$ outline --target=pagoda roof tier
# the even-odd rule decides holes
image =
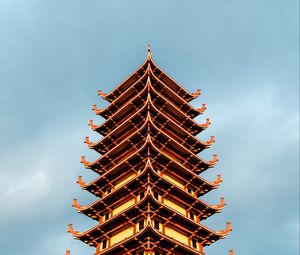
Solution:
[[[104,154],[110,150],[115,146],[121,141],[125,139],[129,136],[135,131],[139,129],[147,119],[149,113],[150,113],[151,119],[155,124],[158,127],[166,133],[188,149],[193,151],[194,153],[198,153],[204,149],[209,147],[215,140],[214,136],[211,136],[210,140],[203,142],[198,139],[193,135],[192,135],[174,121],[169,119],[166,115],[161,112],[153,107],[149,109],[147,104],[146,104],[136,112],[133,115],[120,125],[115,128],[98,142],[91,142],[87,136],[85,142],[88,144],[89,148],[94,149],[100,153]],[[95,128],[96,132],[100,129]]]
[[[211,206],[192,195],[180,187],[174,184],[167,179],[160,175],[154,170],[149,158],[144,168],[137,176],[131,179],[107,195],[101,198],[89,206],[79,206],[77,202],[75,202],[74,207],[80,212],[92,217],[93,218],[99,220],[101,215],[107,211],[113,210],[116,204],[121,204],[120,200],[130,199],[130,197],[135,196],[141,192],[146,185],[151,185],[156,190],[160,192],[161,196],[165,197],[169,197],[174,201],[176,201],[184,206],[187,211],[194,211],[201,219],[205,219],[213,214],[221,211],[225,205],[223,198],[218,206]]]
[[[150,65],[151,65],[151,69],[155,76],[158,77],[159,80],[165,84],[170,88],[177,94],[182,98],[188,102],[196,98],[201,94],[201,90],[199,89],[197,89],[197,91],[193,93],[190,93],[185,90],[180,84],[173,79],[164,71],[157,65],[155,64],[153,60],[151,60]]]
[[[184,146],[167,134],[156,127],[154,123],[150,120],[151,125],[149,125],[152,132],[151,134],[153,138],[152,141],[156,147],[166,154],[170,155],[170,157],[177,161],[181,164],[185,165],[189,165],[189,168],[193,167],[200,168],[204,166],[202,165],[212,167],[217,162],[217,158],[215,153],[214,159],[208,162],[207,162],[200,158],[195,154]],[[152,130],[153,127],[153,132]]]
[[[149,252],[153,251],[157,254],[162,255],[181,254],[188,255],[205,255],[205,253],[196,250],[177,241],[173,238],[171,238],[161,233],[158,235],[153,236],[152,231],[148,229],[141,235],[136,235],[132,238],[127,239],[120,243],[121,246],[115,245],[110,248],[103,250],[96,255],[123,255],[144,254],[140,252],[148,251]],[[141,240],[136,237],[144,238]]]
[[[142,89],[142,90],[133,97],[130,101],[125,104],[120,108],[101,125],[98,127],[92,127],[94,130],[104,135],[106,135],[109,131],[123,123],[126,119],[131,117],[137,110],[141,109],[145,105],[147,100],[148,90],[146,86]]]
[[[168,87],[163,81],[159,79],[153,71],[154,70],[150,69],[150,74],[151,86],[160,94],[174,104],[181,110],[185,113],[192,118],[193,118],[203,113],[206,110],[205,103],[202,108],[197,108],[197,109],[192,106],[185,100],[175,92]],[[200,91],[199,94],[200,96]]]
[[[86,168],[90,168],[97,172],[97,171],[101,169],[105,172],[122,161],[124,159],[139,151],[143,148],[148,144],[156,149],[160,152],[166,154],[175,161],[185,166],[191,170],[202,169],[204,170],[210,167],[213,167],[218,160],[216,153],[213,159],[207,162],[200,158],[196,155],[187,149],[179,143],[161,131],[152,124],[146,123],[137,131],[125,140],[124,140],[107,153],[95,161],[91,162],[86,161],[83,155],[81,161],[85,166]]]
[[[149,79],[151,84],[155,90],[167,100],[178,107],[181,111],[190,117],[193,118],[204,112],[205,108],[206,110],[205,104],[202,108],[196,109],[189,104],[176,93],[167,86],[155,76],[150,67],[148,64],[148,72],[145,72],[143,76],[131,86],[123,93],[116,99],[106,108],[102,110],[97,109],[96,114],[100,115],[105,118],[108,119],[127,103],[131,101],[134,97],[136,95],[146,87],[147,81]]]
[[[153,167],[158,170],[162,173],[169,173],[177,178],[181,182],[184,187],[192,189],[195,193],[199,196],[203,195],[213,189],[215,189],[219,186],[222,181],[221,175],[218,175],[216,180],[214,182],[210,182],[206,180],[200,176],[192,172],[175,162],[171,161],[167,158],[162,155],[157,157],[155,162],[152,162]],[[86,190],[90,192],[99,197],[101,197],[110,187],[114,187],[119,181],[132,174],[136,174],[143,169],[146,163],[146,160],[151,160],[151,158],[147,158],[142,160],[132,160],[133,164],[130,163],[126,160],[109,171],[102,175],[92,182],[86,183],[83,181],[81,176],[78,177],[78,182],[82,189]]]
[[[101,96],[105,99],[110,102],[112,102],[122,95],[126,90],[136,82],[141,75],[148,71],[149,65],[155,76],[156,76],[167,86],[183,99],[187,101],[188,102],[197,97],[200,93],[198,92],[194,93],[190,93],[169,76],[160,68],[153,62],[152,57],[148,57],[145,63],[144,63],[131,75],[123,82],[114,89],[114,90],[107,94],[101,94]]]
[[[150,90],[148,94],[149,99],[150,103],[154,105],[155,108],[162,112],[175,122],[176,122],[181,126],[188,130],[189,127],[194,127],[195,131],[196,130],[200,128],[201,132],[203,129],[200,125],[193,120],[190,116],[181,110],[178,106],[171,102],[162,95],[159,94],[152,86],[149,79],[149,84]]]
[[[177,124],[175,128],[180,129],[180,131],[184,130],[189,133],[189,134],[194,136],[198,134],[202,131],[206,129],[210,124],[210,123],[209,119],[206,119],[206,122],[202,124],[199,124],[187,117],[185,121],[181,122],[174,118],[173,115],[172,111],[167,111],[169,112],[164,111],[164,109],[158,108],[152,100],[152,99],[150,95],[148,95],[148,101],[150,106],[149,109],[150,112],[152,117],[157,119],[160,120],[161,118],[166,119],[170,122],[173,123]]]
[[[138,161],[144,160],[149,157],[155,159],[160,157],[169,164],[173,162],[181,167],[193,172],[194,173],[199,174],[209,168],[213,167],[215,164],[217,159],[215,157],[214,161],[208,161],[210,162],[203,161],[203,165],[199,167],[189,164],[189,162],[181,162],[175,159],[170,155],[162,151],[154,145],[151,139],[150,135],[147,135],[146,139],[143,145],[139,149],[131,154],[125,156],[128,157],[122,157],[118,163],[114,162],[108,161],[106,165],[103,168],[103,162],[98,163],[98,161],[90,162],[86,161],[84,156],[81,157],[81,161],[85,166],[87,168],[91,169],[97,173],[102,174],[107,172],[121,164],[125,163],[129,163],[129,165],[134,165]],[[99,160],[103,158],[103,155]]]
[[[70,231],[75,238],[96,246],[103,237],[106,237],[118,231],[120,227],[124,227],[124,225],[134,225],[141,216],[148,217],[152,219],[159,219],[163,224],[175,227],[181,231],[186,233],[189,237],[197,239],[204,246],[208,245],[217,240],[223,238],[231,231],[231,227],[227,226],[226,230],[219,231],[215,231],[179,213],[170,207],[162,203],[155,198],[150,186],[148,186],[146,196],[136,204],[131,206],[104,222],[85,232],[79,232],[72,229]],[[114,228],[114,221],[119,222],[119,226]],[[131,216],[135,215],[135,217]]]
[[[117,144],[128,136],[132,134],[132,132],[139,129],[144,123],[147,116],[148,108],[148,104],[144,104],[144,106],[138,110],[131,116],[125,120],[122,124],[115,127],[107,133],[100,130],[100,126],[92,125],[93,130],[105,136],[98,142],[90,142],[88,137],[85,141],[91,149],[94,149],[103,154],[109,151],[112,147],[113,146]]]
[[[100,109],[96,109],[96,105],[93,105],[93,109],[97,115],[99,115],[107,119],[109,118],[121,108],[130,101],[145,88],[145,84],[147,80],[148,76],[147,72],[144,72],[142,76],[134,83],[129,87],[128,87],[126,91],[119,96],[118,98],[108,105],[105,109],[101,110]]]
[[[150,108],[149,113],[150,111],[151,120],[155,123],[157,127],[161,128],[164,132],[171,136],[183,145],[188,149],[193,151],[194,153],[198,153],[204,149],[210,147],[215,141],[214,135],[209,140],[204,142],[199,140],[195,135],[206,129],[210,124],[209,118],[205,121],[207,122],[200,125],[185,127],[183,123],[179,123],[170,118],[163,112],[159,110],[150,102]]]
[[[107,171],[112,167],[116,165],[129,155],[130,155],[139,150],[145,142],[146,138],[148,135],[148,124],[146,121],[140,128],[125,139],[121,139],[123,140],[118,144],[117,144],[110,150],[105,154],[95,161],[93,162],[83,162],[86,167],[87,168],[96,169],[100,168],[105,169]]]
[[[169,252],[175,252],[176,254],[193,255],[205,255],[205,253],[196,250],[178,241],[163,234],[155,229],[150,222],[144,229],[136,234],[112,246],[102,250],[96,255],[127,255],[138,254],[138,252],[148,251],[152,251],[159,252],[158,254],[163,254],[167,255],[172,253]],[[92,243],[89,245],[93,246]]]
[[[197,134],[203,130],[210,124],[209,118],[205,124],[200,125],[194,121],[187,115],[183,112],[175,105],[169,101],[157,92],[155,90],[150,84],[150,80],[148,78],[147,86],[135,96],[132,100],[128,102],[124,105],[100,126],[97,126],[92,123],[90,123],[91,128],[96,131],[103,135],[107,135],[110,131],[123,123],[128,118],[134,115],[136,111],[144,107],[148,102],[157,111],[161,112],[180,126],[185,129],[193,135]]]
[[[215,140],[214,136],[211,136],[210,140],[203,142],[191,135],[186,131],[180,132],[182,128],[172,124],[169,120],[168,122],[166,117],[165,122],[159,121],[155,115],[151,117],[151,113],[148,111],[146,114],[145,110],[147,109],[143,108],[122,125],[118,127],[112,132],[106,136],[98,142],[91,142],[87,136],[85,142],[88,144],[89,148],[93,149],[100,153],[104,154],[108,152],[118,145],[122,141],[127,139],[140,129],[142,125],[143,126],[148,122],[157,130],[169,136],[174,140],[185,147],[186,149],[191,151],[194,153],[198,153],[204,149],[210,147]],[[134,117],[138,117],[143,112],[147,115],[143,118],[137,122],[138,120],[134,121]],[[178,129],[177,133],[174,131]],[[180,133],[181,137],[178,135]]]

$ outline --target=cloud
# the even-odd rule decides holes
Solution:
[[[27,171],[25,176],[16,176],[12,175],[8,176],[4,176],[1,174],[2,183],[0,191],[0,199],[2,202],[2,207],[11,212],[17,213],[17,209],[22,208],[22,212],[29,210],[34,204],[41,200],[46,196],[49,191],[50,186],[50,182],[48,174],[45,170],[36,170],[28,175]],[[9,216],[17,216],[10,213]]]
[[[3,39],[0,43],[0,87],[1,142],[0,199],[1,210],[0,225],[0,245],[2,254],[47,255],[64,253],[65,248],[70,248],[74,254],[92,254],[93,250],[66,234],[67,223],[73,223],[76,229],[85,230],[97,223],[84,216],[76,214],[71,205],[72,198],[77,197],[84,206],[97,199],[82,190],[76,184],[76,175],[83,175],[87,181],[96,177],[79,164],[80,155],[87,155],[88,160],[94,160],[98,154],[90,152],[82,142],[85,135],[90,134],[93,141],[101,137],[90,132],[86,124],[91,117],[98,123],[89,106],[96,102],[102,109],[106,104],[96,96],[96,89],[110,91],[144,60],[147,42],[151,41],[153,55],[158,64],[189,90],[194,91],[199,86],[204,94],[192,103],[198,106],[203,102],[207,103],[207,113],[197,120],[203,123],[203,117],[211,117],[212,125],[199,137],[204,140],[211,135],[216,135],[216,144],[201,156],[209,160],[215,151],[220,157],[220,163],[203,175],[212,181],[219,172],[224,176],[224,182],[219,189],[210,193],[202,199],[215,204],[220,196],[225,196],[228,204],[223,213],[212,217],[203,223],[215,229],[223,229],[225,220],[232,219],[234,231],[228,238],[207,248],[207,254],[226,254],[230,247],[235,247],[238,254],[296,254],[298,250],[298,214],[299,208],[298,179],[299,108],[298,12],[298,1],[259,1],[205,2],[194,1],[184,4],[174,1],[166,1],[163,5],[157,0],[151,5],[131,0],[131,4],[115,1],[109,2],[47,1],[25,0],[21,3],[0,0],[0,25]],[[145,19],[145,11],[152,15]]]

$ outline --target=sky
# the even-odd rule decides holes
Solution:
[[[223,195],[228,203],[223,212],[207,219],[203,224],[215,230],[224,229],[226,221],[231,220],[233,231],[228,237],[206,248],[206,255],[229,254],[228,249],[235,248],[236,255],[271,254],[295,255],[299,253],[299,73],[299,3],[295,0],[198,0],[180,1],[176,0],[152,1],[130,0],[125,1],[77,0],[0,0],[0,140],[0,182],[0,254],[13,255],[53,255],[64,254],[66,247],[72,251],[72,255],[93,254],[95,250],[74,239],[67,232],[67,223],[73,223],[76,230],[84,231],[97,223],[75,212],[71,205],[73,198],[78,198],[80,204],[85,205],[95,201],[95,197],[80,189],[76,183],[77,175],[83,175],[86,182],[98,177],[80,164],[80,156],[85,154],[90,162],[98,157],[96,153],[89,151],[83,142],[84,136],[89,135],[93,141],[101,139],[100,135],[93,133],[87,125],[91,118],[98,124],[103,123],[103,119],[94,115],[90,106],[95,103],[102,109],[109,104],[97,96],[97,89],[109,92],[132,73],[146,58],[147,44],[151,43],[153,59],[164,70],[190,92],[200,88],[203,94],[190,104],[199,108],[203,102],[208,105],[204,115],[195,120],[202,122],[209,116],[212,122],[211,126],[198,136],[204,141],[211,135],[216,135],[216,144],[199,156],[210,160],[213,153],[218,153],[220,160],[214,169],[209,170],[202,176],[212,181],[218,173],[222,173],[224,181],[218,190],[210,192],[203,200],[215,205]]]

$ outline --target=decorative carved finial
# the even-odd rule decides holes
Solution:
[[[215,154],[213,155],[213,159],[209,161],[209,163],[214,164],[218,161],[218,156],[219,155]]]
[[[85,181],[84,183],[82,176],[78,176],[77,182],[81,187],[85,185]]]
[[[225,204],[226,206],[225,199],[226,198],[222,197],[220,199],[220,203],[218,205],[214,206],[216,209],[220,209],[224,208]]]
[[[96,104],[94,104],[92,105],[92,109],[96,114],[100,114],[101,113],[101,109],[97,108]]]
[[[192,96],[197,97],[201,94],[201,89],[197,89],[196,92],[192,93]]]
[[[201,127],[205,128],[209,126],[211,123],[210,118],[206,118],[206,122],[202,124],[201,123]]]
[[[220,173],[219,175],[218,173],[217,178],[214,182],[215,185],[220,185],[218,184],[222,183],[222,177]]]
[[[94,124],[93,120],[89,120],[89,124],[88,124],[93,130],[97,128],[98,127]]]
[[[77,199],[73,199],[73,201],[72,206],[76,209],[82,209],[83,207],[84,206],[80,206]]]
[[[201,108],[196,109],[198,110],[200,114],[203,114],[206,109],[206,105],[207,104],[203,103]]]
[[[68,232],[72,232],[73,230],[73,224],[68,224]]]
[[[66,250],[66,251],[65,255],[70,255],[70,253],[71,255],[70,250]]]
[[[73,228],[73,224],[68,224],[68,228],[67,232],[72,234],[75,235],[79,233],[79,231],[75,231]]]
[[[104,97],[108,95],[104,93],[103,94],[102,90],[99,90],[97,91],[99,96]]]
[[[232,229],[231,224],[233,224],[229,221],[225,223],[227,224],[226,227],[226,231],[228,231],[228,232],[232,231]]]
[[[93,143],[89,140],[89,136],[86,136],[84,142],[85,143],[88,145],[91,145]]]
[[[214,143],[215,141],[215,136],[211,136],[209,141],[205,142],[209,145],[210,145]]]
[[[221,230],[220,232],[222,235],[226,235],[230,232],[232,231],[231,222],[226,222],[226,229],[225,230]]]
[[[72,206],[75,207],[79,207],[78,200],[77,199],[73,199],[73,201]]]
[[[230,252],[229,255],[234,255],[234,250],[232,249],[228,252]]]
[[[84,164],[86,166],[91,163],[87,161],[86,162],[86,157],[85,156],[81,156],[81,161],[80,162]]]

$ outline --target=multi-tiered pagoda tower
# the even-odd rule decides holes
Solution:
[[[181,255],[204,255],[204,247],[209,245],[220,239],[225,238],[232,229],[228,221],[225,230],[217,231],[212,230],[202,224],[203,220],[212,215],[221,211],[226,203],[222,197],[218,205],[210,205],[198,198],[217,188],[222,181],[220,175],[212,182],[206,180],[198,175],[214,166],[218,160],[217,154],[207,162],[196,155],[214,142],[214,136],[208,141],[204,142],[197,139],[196,135],[207,128],[211,124],[208,118],[205,123],[199,125],[192,119],[204,112],[206,108],[205,103],[197,110],[188,103],[200,95],[200,89],[195,93],[189,93],[162,70],[153,61],[149,47],[146,61],[133,74],[110,93],[106,95],[99,90],[99,95],[110,102],[109,106],[102,110],[93,105],[93,111],[107,120],[101,125],[95,125],[91,120],[89,126],[95,131],[103,135],[102,141],[92,142],[87,136],[84,141],[90,148],[103,155],[93,162],[87,161],[83,155],[81,161],[85,167],[99,174],[98,179],[86,184],[79,175],[78,182],[82,189],[87,190],[99,198],[89,206],[80,206],[75,198],[72,205],[79,213],[83,213],[98,222],[93,228],[84,232],[75,231],[70,223],[68,231],[73,234],[74,238],[82,241],[96,249],[95,255],[117,255],[121,254],[142,255],[176,254]]]

